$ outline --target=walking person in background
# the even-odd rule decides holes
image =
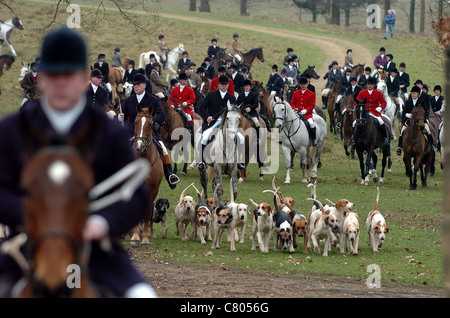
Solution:
[[[394,29],[395,21],[396,18],[394,14],[393,10],[388,10],[388,14],[385,16],[386,28],[386,33],[384,39],[387,39],[389,34],[391,35],[391,38],[393,38]]]

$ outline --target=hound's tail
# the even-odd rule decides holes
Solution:
[[[317,184],[317,179],[314,183],[310,183],[306,186],[311,188],[311,198],[314,200],[317,200],[316,190]],[[314,205],[316,209],[320,209],[320,208],[319,204],[315,201],[314,201]]]
[[[377,189],[377,195],[375,204],[373,210],[377,210],[377,208],[379,201],[380,191],[378,186]]]

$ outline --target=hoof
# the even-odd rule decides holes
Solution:
[[[290,182],[284,182],[284,185],[290,186]]]
[[[382,178],[380,178],[378,182],[380,183],[384,183],[384,179]]]
[[[264,181],[264,178],[263,177],[259,177],[260,182],[261,181]]]
[[[369,184],[369,182],[368,181],[364,181],[364,186],[368,186]]]
[[[150,248],[150,244],[143,244],[142,243],[141,248],[148,249]]]
[[[309,183],[307,179],[302,179],[302,183],[307,184]]]
[[[140,247],[141,245],[139,240],[131,240],[130,242],[130,246],[133,247]]]
[[[388,169],[388,173],[392,173],[392,169]]]
[[[244,179],[243,178],[239,178],[238,180],[238,184],[240,184],[244,182]]]
[[[181,176],[185,176],[186,174],[186,172],[182,172],[184,171],[180,172],[180,174]]]

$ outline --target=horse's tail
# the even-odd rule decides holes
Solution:
[[[375,204],[373,210],[377,210],[377,208],[379,201],[379,196],[380,194],[379,187],[377,187],[377,195]]]
[[[139,60],[139,68],[145,68],[146,64],[145,66],[145,53],[141,53]]]

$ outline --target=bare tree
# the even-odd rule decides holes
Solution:
[[[201,12],[211,12],[209,0],[201,0],[201,4],[199,10]]]
[[[248,16],[249,15],[247,11],[247,8],[248,0],[240,0],[240,15],[244,16]]]
[[[411,33],[415,33],[414,19],[415,7],[415,0],[411,0],[410,5],[409,23],[409,30]]]
[[[425,27],[425,0],[421,0],[420,7],[420,22],[419,33],[424,33]]]
[[[295,6],[296,6],[300,9],[298,10],[305,9],[312,13],[312,21],[313,23],[317,23],[317,15],[320,14],[324,14],[327,12],[328,8],[328,0],[292,0]]]
[[[195,13],[196,9],[196,5],[197,7],[196,0],[190,0],[189,3],[189,11],[194,11]]]
[[[332,0],[331,5],[331,19],[330,24],[333,24],[340,25],[340,4],[339,0]]]

